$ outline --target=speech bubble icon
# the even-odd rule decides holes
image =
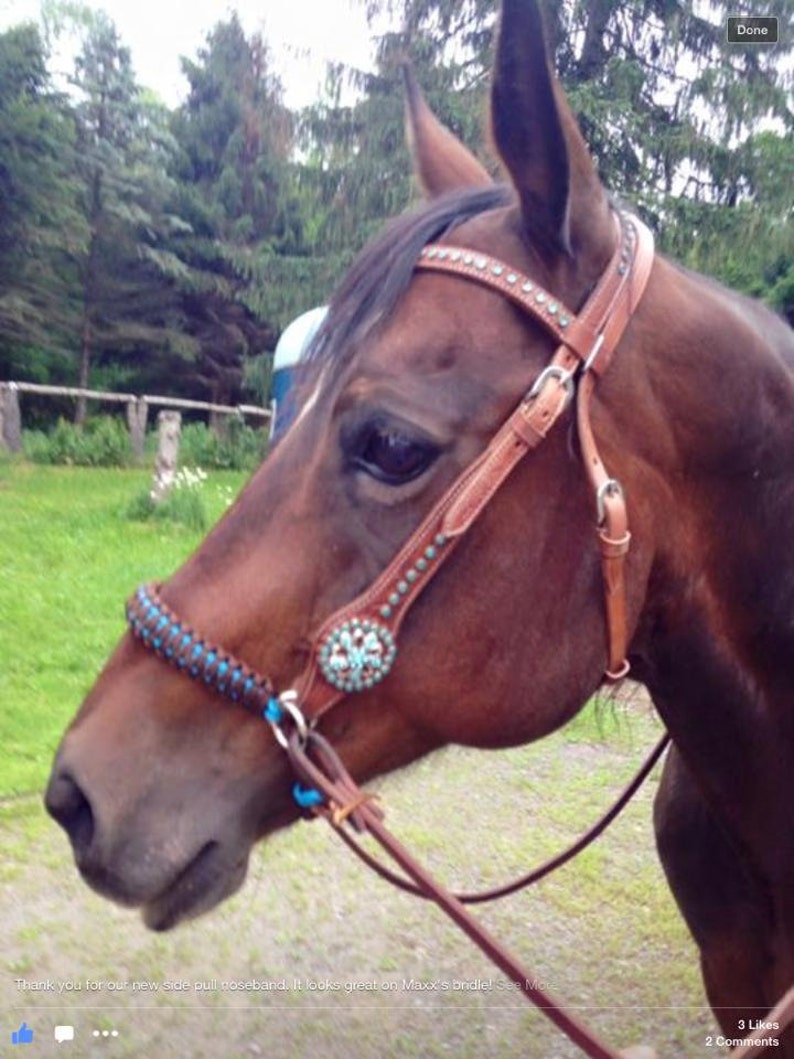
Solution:
[[[54,1028],[54,1035],[55,1041],[59,1044],[66,1041],[73,1041],[75,1036],[74,1026],[70,1025],[59,1025]]]

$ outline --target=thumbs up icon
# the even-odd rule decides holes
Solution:
[[[26,1022],[23,1021],[18,1031],[12,1031],[11,1036],[11,1042],[15,1045],[32,1043],[34,1036],[34,1031],[28,1027]]]

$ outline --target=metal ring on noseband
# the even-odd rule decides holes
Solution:
[[[288,714],[294,724],[300,746],[304,747],[308,741],[310,727],[303,713],[298,705],[298,693],[292,689],[270,699],[263,713],[263,717],[270,725],[276,740],[283,749],[287,750],[290,745],[288,737],[282,727],[284,713]]]

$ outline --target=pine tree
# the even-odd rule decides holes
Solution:
[[[173,211],[174,184],[168,173],[176,148],[168,127],[170,114],[153,96],[140,89],[133,73],[129,50],[122,44],[115,26],[102,12],[88,15],[82,49],[76,61],[73,85],[78,94],[75,110],[77,145],[75,166],[81,187],[81,204],[89,234],[85,251],[79,258],[79,298],[81,310],[77,381],[80,386],[143,388],[164,376],[170,379],[195,358],[195,345],[185,332],[182,309],[173,277],[175,259],[168,246],[169,239],[187,226]],[[76,421],[86,418],[86,401],[78,401]]]
[[[0,375],[46,381],[53,373],[57,379],[68,377],[70,339],[76,323],[77,309],[74,300],[74,258],[85,247],[87,232],[78,207],[78,187],[71,168],[74,157],[75,128],[65,100],[54,92],[50,84],[43,43],[35,25],[21,25],[0,35]]]
[[[214,27],[196,61],[183,59],[183,68],[191,87],[187,100],[174,116],[173,132],[180,149],[175,173],[177,211],[188,226],[170,245],[182,268],[178,281],[188,329],[198,348],[196,380],[209,391],[212,400],[226,403],[239,394],[246,361],[273,346],[279,326],[269,313],[265,264],[279,250],[288,228],[284,188],[292,139],[291,119],[281,100],[281,87],[271,71],[267,47],[260,35],[247,38],[236,15]]]
[[[544,4],[550,53],[607,187],[633,205],[656,230],[662,247],[750,292],[762,293],[784,311],[791,311],[789,270],[794,206],[787,148],[794,123],[790,91],[789,0],[704,5],[688,0],[567,0]],[[475,150],[483,143],[496,2],[487,0],[365,0],[373,27],[387,17],[401,28],[381,36],[376,74],[367,76],[339,69],[332,71],[330,98],[310,111],[304,122],[304,148],[323,210],[325,245],[348,244],[355,226],[364,234],[409,200],[397,69],[409,57],[437,115]],[[727,14],[777,15],[784,31],[778,47],[726,44]],[[339,101],[345,77],[363,93],[358,102],[344,108]],[[752,247],[740,263],[738,247]],[[779,176],[762,180],[764,172]]]

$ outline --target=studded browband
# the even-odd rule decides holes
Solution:
[[[424,248],[415,266],[418,270],[444,273],[488,287],[512,301],[551,333],[559,343],[556,353],[480,456],[462,473],[367,591],[330,616],[314,635],[310,661],[295,690],[302,715],[314,723],[344,696],[374,687],[388,674],[397,656],[397,635],[408,610],[519,462],[542,442],[574,396],[582,458],[594,493],[604,582],[608,661],[604,678],[614,682],[628,673],[624,564],[630,541],[625,500],[620,484],[608,474],[599,455],[590,421],[590,402],[596,378],[604,374],[645,288],[653,262],[653,236],[637,218],[615,214],[619,238],[613,258],[581,311],[575,315],[556,297],[513,268],[496,259],[465,248],[436,244]],[[187,625],[161,600],[157,586],[144,586],[126,605],[131,632],[144,644],[181,671],[233,700],[263,711],[275,692],[272,682]]]

